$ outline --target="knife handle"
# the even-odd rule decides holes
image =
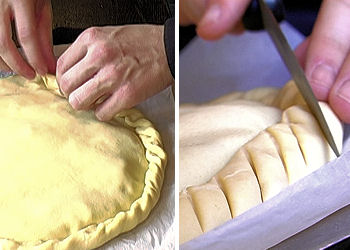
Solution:
[[[259,5],[258,0],[252,0],[243,17],[243,22],[245,29],[250,30],[260,30],[264,29],[261,13]],[[285,11],[284,6],[282,0],[265,0],[265,2],[268,6],[272,12],[278,22],[282,21],[285,17]]]

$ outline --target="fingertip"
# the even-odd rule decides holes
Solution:
[[[201,39],[212,41],[217,40],[223,37],[224,35],[224,33],[222,32],[219,33],[215,31],[213,32],[209,31],[208,29],[197,27],[196,31],[199,37],[203,38]]]
[[[95,110],[95,115],[98,120],[101,121],[106,121],[108,120],[106,116],[98,109]]]
[[[318,99],[323,101],[327,101],[327,100],[336,77],[336,73],[335,69],[331,66],[325,63],[320,63],[311,68],[311,72],[308,74],[310,83],[315,95]]]
[[[329,99],[329,103],[332,109],[336,114],[339,118],[341,120],[346,123],[350,124],[350,103],[349,96],[348,96],[350,93],[343,93],[331,92]]]
[[[296,57],[297,57],[298,61],[302,68],[305,68],[305,64],[307,51],[309,45],[310,39],[308,36],[304,41],[303,41],[295,48],[294,52]]]
[[[228,14],[228,10],[225,9],[223,5],[217,4],[216,3],[209,6],[205,13],[203,17],[200,21],[197,26],[197,34],[204,39],[209,40],[216,40],[222,37],[226,33],[230,31],[232,24],[232,20],[227,18]]]
[[[48,68],[45,66],[40,66],[42,67],[38,67],[37,70],[38,74],[43,76],[47,74],[48,72]]]
[[[106,110],[109,108],[105,106],[110,104],[105,103],[101,103],[95,110],[95,114],[96,118],[100,121],[108,121],[112,119],[114,117],[115,113],[112,113],[111,110]]]
[[[326,87],[316,83],[310,82],[311,87],[316,98],[321,101],[326,101],[328,100],[329,92],[330,94],[330,89]]]
[[[29,80],[33,80],[36,76],[36,74],[34,70],[30,69],[27,70],[23,72],[19,73],[21,75],[27,79]]]
[[[71,106],[74,110],[79,110],[79,102],[74,93],[71,93],[68,98],[68,101]]]
[[[233,0],[209,0],[209,4],[202,18],[198,24],[197,29],[198,35],[205,39],[211,40],[215,40],[220,38],[226,34],[231,32],[236,26],[240,24],[240,20],[250,2],[249,0],[231,1]],[[241,32],[237,28],[237,32],[240,33]]]
[[[56,70],[57,62],[57,60],[52,52],[51,51],[49,55],[45,56],[46,58],[47,63],[48,73],[53,74],[55,74]]]

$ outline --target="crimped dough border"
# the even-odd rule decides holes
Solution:
[[[134,130],[134,131],[141,141],[145,149],[145,155],[148,162],[148,168],[145,174],[145,184],[142,195],[132,203],[129,210],[118,212],[113,218],[109,218],[104,221],[97,224],[89,225],[70,235],[63,240],[55,239],[44,241],[34,241],[18,242],[12,239],[8,239],[0,238],[0,249],[30,249],[34,248],[39,250],[50,249],[92,249],[100,246],[120,234],[128,231],[132,229],[147,218],[150,212],[157,202],[159,198],[164,177],[164,173],[167,160],[166,154],[164,150],[159,132],[153,126],[151,122],[144,117],[142,113],[135,109],[130,109],[121,112],[116,115],[114,119],[122,119],[128,127]],[[56,84],[52,84],[45,76],[40,79],[36,79],[48,89],[56,94],[61,95]]]

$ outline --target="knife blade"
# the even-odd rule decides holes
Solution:
[[[326,120],[322,112],[318,102],[305,75],[285,37],[279,27],[277,22],[272,13],[263,0],[258,0],[261,12],[263,24],[265,29],[269,34],[282,59],[295,82],[300,92],[308,106],[310,110],[313,114],[317,120],[322,131],[326,139],[337,157],[340,155],[338,149],[328,125]]]

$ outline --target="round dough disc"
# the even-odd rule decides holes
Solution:
[[[92,112],[74,111],[65,99],[53,93],[59,93],[54,78],[38,78],[31,83],[19,77],[13,77],[0,82],[0,156],[0,248],[31,247],[69,249],[94,248],[121,233],[129,230],[145,219],[158,199],[163,179],[166,157],[162,147],[159,134],[147,120],[136,109],[119,113],[110,123],[102,123],[95,119]]]

